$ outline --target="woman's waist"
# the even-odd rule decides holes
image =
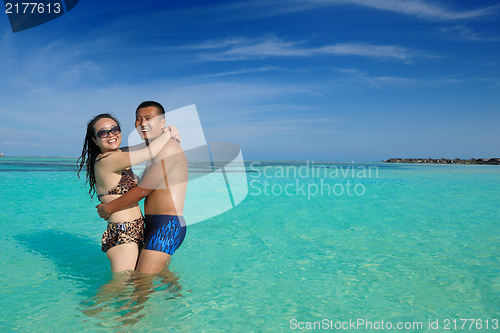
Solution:
[[[136,206],[125,209],[114,213],[110,215],[108,219],[108,223],[117,223],[125,221],[132,221],[142,217],[143,216],[140,208],[138,204]]]

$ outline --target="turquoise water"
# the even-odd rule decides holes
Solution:
[[[0,158],[1,238],[3,253],[0,272],[0,331],[45,332],[88,331],[174,332],[223,331],[240,332],[263,331],[291,331],[295,328],[331,325],[359,322],[358,331],[439,332],[446,331],[499,332],[500,308],[500,230],[499,203],[500,167],[496,166],[351,163],[247,162],[248,197],[236,207],[218,216],[189,226],[186,240],[175,255],[168,271],[160,276],[112,277],[106,257],[100,250],[100,238],[106,224],[95,213],[96,200],[91,201],[75,172],[75,159],[51,158],[4,158]],[[460,319],[475,319],[464,326]],[[429,323],[437,324],[438,329],[429,329]]]

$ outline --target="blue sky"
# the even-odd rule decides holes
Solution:
[[[97,1],[81,0],[75,8],[59,18],[40,26],[12,34],[6,13],[0,20],[0,121],[0,151],[6,155],[27,156],[79,156],[87,121],[101,112],[113,112],[122,122],[124,131],[132,131],[136,105],[145,100],[158,100],[168,111],[195,103],[208,141],[234,142],[241,147],[245,159],[339,161],[377,161],[393,157],[424,157],[441,158],[500,157],[500,4],[496,1],[295,0],[215,1]]]

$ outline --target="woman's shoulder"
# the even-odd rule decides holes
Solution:
[[[102,153],[96,157],[95,163],[97,163],[114,154],[118,152],[120,152],[120,150],[115,150],[117,151],[105,152],[107,153]]]

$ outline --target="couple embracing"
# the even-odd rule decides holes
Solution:
[[[186,232],[186,224],[182,215],[188,178],[188,162],[181,147],[177,129],[173,126],[166,126],[165,113],[164,109],[158,102],[148,101],[140,104],[136,110],[135,126],[141,137],[145,142],[145,146],[139,147],[120,148],[122,137],[119,121],[109,114],[99,114],[87,124],[87,132],[81,157],[79,159],[79,174],[86,165],[86,181],[90,187],[89,193],[91,197],[96,194],[101,203],[96,207],[100,216],[108,221],[108,226],[102,237],[102,251],[106,253],[113,272],[135,270],[146,273],[157,273],[163,271],[174,253],[183,242]],[[130,167],[147,161],[146,169],[138,183]],[[138,202],[145,197],[143,217]]]

